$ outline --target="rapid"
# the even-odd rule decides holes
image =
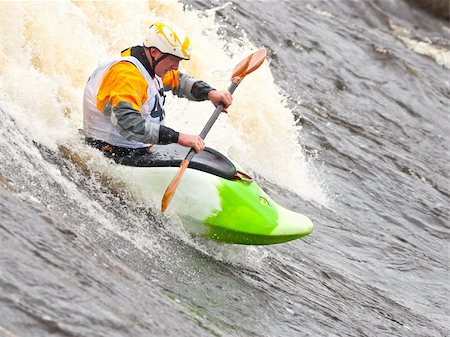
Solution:
[[[122,2],[1,2],[0,83],[0,336],[258,336],[271,337],[312,336],[449,336],[450,254],[449,240],[450,162],[450,32],[448,17],[434,16],[411,1],[248,1],[236,2],[189,0]],[[221,89],[228,88],[234,65],[261,46],[270,51],[267,61],[240,84],[228,114],[221,115],[206,139],[207,145],[223,152],[250,172],[264,190],[280,204],[310,217],[316,227],[310,236],[284,244],[260,247],[227,245],[192,237],[182,229],[181,220],[172,214],[162,216],[157,201],[133,189],[129,177],[109,175],[112,163],[80,140],[78,131],[82,125],[82,98],[85,82],[100,61],[128,47],[141,44],[145,29],[157,19],[172,21],[189,33],[194,47],[191,61],[182,63],[182,70]],[[190,133],[199,133],[213,111],[213,105],[167,97],[167,126]],[[82,167],[67,158],[64,148],[90,158]]]

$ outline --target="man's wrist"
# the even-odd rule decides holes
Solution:
[[[208,96],[211,91],[215,89],[210,86],[205,82],[199,80],[194,83],[192,87],[191,93],[194,98],[198,101],[203,101],[208,99]]]
[[[160,127],[159,140],[159,144],[164,144],[177,143],[179,138],[179,132],[165,126],[161,125]]]
[[[207,94],[207,99],[210,100],[211,100],[210,94],[215,91],[217,90],[213,88],[211,88]]]

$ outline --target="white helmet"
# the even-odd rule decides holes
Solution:
[[[149,28],[144,41],[144,46],[148,48],[155,47],[161,52],[165,54],[170,54],[189,61],[191,55],[190,40],[188,36],[179,28],[162,22],[155,22]]]

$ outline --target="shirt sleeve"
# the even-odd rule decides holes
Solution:
[[[139,114],[143,103],[148,99],[147,92],[147,83],[145,79],[138,69],[131,62],[123,61],[115,64],[106,72],[101,83],[97,97],[97,106],[100,111],[102,111],[107,103],[109,103],[112,109],[122,102],[128,102]]]
[[[172,90],[173,94],[179,97],[183,97],[195,101],[202,101],[206,100],[209,92],[215,89],[208,85],[206,82],[198,80],[192,77],[182,73],[177,70],[172,70],[167,72],[162,79],[164,90],[167,91]]]

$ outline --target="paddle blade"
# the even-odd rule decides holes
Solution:
[[[252,72],[261,66],[265,59],[267,55],[266,49],[262,48],[255,52],[250,55],[239,63],[235,68],[232,75],[232,81],[237,84],[239,84],[245,76]]]
[[[161,205],[161,211],[164,213],[172,199],[185,171],[189,164],[189,160],[183,160],[180,165],[179,171],[178,171],[177,175],[173,178],[171,182],[167,188],[163,197]]]

